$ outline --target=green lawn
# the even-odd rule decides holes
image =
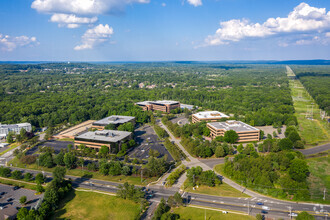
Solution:
[[[141,182],[141,178],[140,175],[136,176],[126,176],[122,175],[116,176],[105,176],[97,172],[93,172],[86,170],[77,169],[73,169],[71,170],[67,170],[67,175],[70,175],[79,177],[83,177],[83,176],[95,179],[103,180],[108,181],[123,183],[127,182],[131,184],[138,185],[142,185],[144,186],[151,182],[155,181],[159,178],[154,177],[143,179],[143,182]],[[25,168],[33,170],[38,170],[48,172],[53,172],[55,168],[48,168],[39,166],[36,164],[26,165],[26,166],[20,162],[16,157],[7,164],[12,164],[16,167]]]
[[[113,220],[134,220],[136,216],[138,216],[140,212],[140,205],[133,202],[133,201],[121,199],[114,196],[92,192],[86,192],[73,190],[68,194],[66,198],[61,201],[59,208],[52,217],[51,219],[63,219],[78,220],[82,219],[89,220],[87,219],[94,220],[110,219]]]
[[[185,189],[185,191],[195,193],[205,194],[210,195],[228,197],[251,197],[245,194],[225,183],[222,184],[214,187],[204,186],[205,185],[199,186],[197,189],[196,186],[194,191],[192,186]]]
[[[329,171],[330,163],[330,156],[325,156],[327,157],[313,158],[307,160],[309,167],[310,172],[310,176],[308,178],[309,185],[313,200],[322,200],[323,198],[323,192],[324,188],[330,189],[330,169]],[[328,191],[327,193],[328,197],[325,199],[330,200],[329,193]]]
[[[13,143],[9,145],[9,148],[0,153],[0,156],[15,148],[19,145],[17,143]]]
[[[299,132],[303,140],[305,140],[307,145],[306,147],[312,147],[324,143],[330,142],[330,127],[325,121],[320,119],[320,110],[314,99],[308,93],[299,80],[289,80],[293,102],[295,110],[295,116],[297,117],[299,126]],[[312,109],[311,106],[313,102],[313,120],[307,119],[306,116],[306,112],[311,112]]]
[[[206,219],[209,220],[220,220],[218,219],[225,220],[251,220],[255,219],[254,217],[246,215],[235,214],[229,213],[232,211],[228,210],[228,214],[224,214],[219,210],[220,211],[210,210],[206,210],[202,208],[186,207],[181,207],[177,208],[174,208],[169,211],[180,215],[180,219],[191,220],[204,220],[205,218],[205,213],[206,215]]]

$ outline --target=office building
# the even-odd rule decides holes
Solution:
[[[224,136],[225,132],[230,130],[234,130],[238,135],[239,137],[237,141],[238,142],[246,142],[259,141],[260,137],[260,130],[247,124],[240,121],[230,120],[229,120],[225,122],[213,122],[207,123],[207,127],[210,129],[211,137],[214,138],[218,136]]]
[[[112,124],[116,126],[116,127],[122,124],[124,124],[130,122],[134,125],[135,125],[135,117],[129,116],[112,115],[112,116],[107,117],[102,119],[98,121],[93,122],[92,124],[92,128],[95,128],[99,130],[103,130],[107,125]]]
[[[100,148],[104,145],[108,147],[110,152],[110,149],[116,145],[120,147],[122,143],[126,142],[132,138],[132,132],[113,130],[104,130],[100,131],[89,131],[77,136],[74,138],[75,142],[74,143],[75,147],[76,147],[82,144],[86,146],[94,149],[98,152]]]
[[[206,111],[202,112],[199,112],[195,114],[192,115],[192,123],[195,123],[203,121],[214,122],[224,118],[229,118],[229,116],[217,111]]]
[[[136,105],[140,106],[143,110],[152,111],[160,111],[168,113],[170,113],[171,110],[175,109],[180,108],[180,102],[176,101],[166,100],[163,100],[159,101],[145,101],[136,103]]]
[[[0,124],[0,135],[1,137],[5,137],[7,136],[9,132],[13,132],[15,134],[19,134],[21,130],[21,129],[25,129],[27,132],[31,132],[32,131],[32,127],[30,123],[21,123],[17,124]]]

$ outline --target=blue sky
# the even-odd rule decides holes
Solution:
[[[330,1],[326,0],[299,1],[293,0],[154,0],[0,0],[0,60],[5,61],[14,60],[27,61],[143,61],[188,60],[212,61],[219,60],[277,60],[300,59],[330,59]]]

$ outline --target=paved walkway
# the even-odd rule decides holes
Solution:
[[[322,145],[307,149],[297,150],[299,151],[304,155],[311,155],[315,154],[329,150],[330,150],[330,143]]]

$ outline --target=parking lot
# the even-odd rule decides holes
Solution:
[[[54,150],[56,154],[60,152],[62,148],[63,149],[67,149],[67,146],[70,144],[74,145],[73,144],[73,142],[67,141],[50,140],[45,142],[44,142],[27,151],[27,155],[30,155],[36,153],[38,151],[38,147],[41,146],[51,147],[55,149]]]
[[[189,124],[189,121],[187,117],[186,119],[184,115],[181,115],[181,116],[171,119],[172,124],[173,123],[176,123],[180,126],[182,126],[186,124]]]
[[[138,146],[128,153],[128,156],[132,158],[144,159],[148,159],[150,149],[156,150],[160,153],[160,157],[164,156],[166,153],[168,156],[168,161],[173,161],[172,157],[165,147],[162,142],[158,137],[152,127],[148,125],[144,125],[135,131],[136,141],[138,145]]]
[[[26,196],[27,197],[27,201],[24,207],[28,209],[34,208],[36,206],[43,195],[35,195],[35,191],[22,188],[17,188],[19,189],[13,190],[14,186],[4,185],[5,184],[0,184],[0,219],[4,217],[9,215],[10,216],[18,212],[17,209],[21,207],[19,200],[22,196]]]

